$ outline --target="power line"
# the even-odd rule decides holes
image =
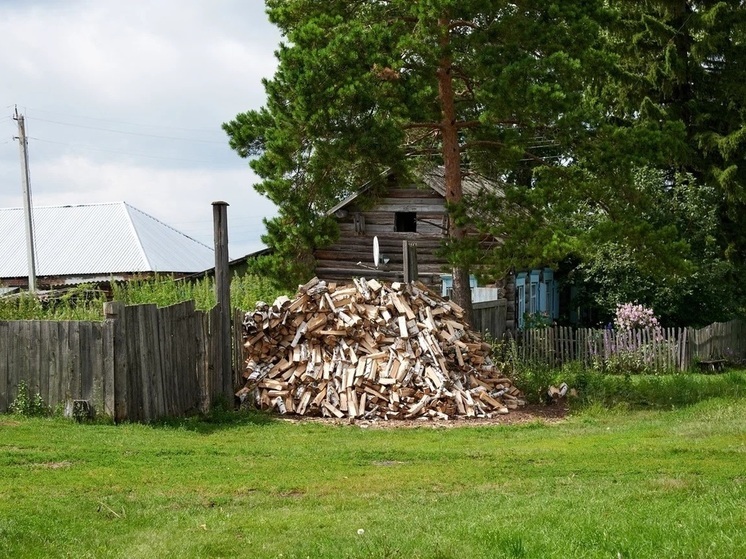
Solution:
[[[101,122],[108,122],[114,124],[119,124],[127,126],[131,126],[145,128],[151,128],[186,131],[189,132],[212,133],[216,132],[216,128],[197,128],[177,127],[157,124],[159,125],[132,122],[120,120],[108,119],[87,116],[62,113],[50,111],[42,109],[32,108],[27,107],[26,109],[35,112],[39,112],[57,116],[67,117],[77,119],[79,118]]]
[[[59,125],[85,129],[109,132],[135,136],[175,140],[181,141],[203,143],[227,145],[227,141],[208,140],[192,138],[186,138],[134,132],[111,129],[107,128],[83,125],[46,119],[34,118],[35,121],[50,123]]]
[[[214,164],[214,161],[193,159],[180,158],[164,156],[158,156],[146,154],[121,151],[94,147],[82,144],[70,144],[70,143],[44,139],[36,137],[29,137],[29,139],[42,142],[70,147],[72,148],[110,153],[155,159],[178,161],[194,163],[199,163]]]

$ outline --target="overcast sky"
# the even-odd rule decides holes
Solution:
[[[34,205],[63,205],[123,201],[212,247],[212,201],[228,201],[230,255],[233,259],[261,248],[262,218],[274,215],[275,207],[252,189],[257,179],[246,162],[230,149],[220,125],[242,111],[259,108],[265,103],[261,78],[272,76],[276,65],[275,53],[280,33],[267,21],[263,0],[0,0],[0,207],[22,207],[21,169],[14,108],[25,115],[29,146],[31,187]]]

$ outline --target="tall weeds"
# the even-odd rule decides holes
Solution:
[[[23,293],[0,298],[0,320],[103,320],[103,304],[106,300],[106,295],[101,291],[93,286],[87,285],[79,285],[62,291],[45,293],[39,296]]]
[[[85,284],[37,296],[26,293],[0,298],[0,320],[103,320],[103,305],[108,299],[121,302],[127,305],[154,304],[163,307],[194,299],[197,309],[208,310],[216,304],[213,278],[205,278],[192,281],[175,279],[170,276],[158,276],[153,278],[134,279],[126,282],[112,283],[111,297],[95,286]],[[278,296],[286,293],[276,289],[266,279],[252,275],[234,276],[231,282],[231,303],[234,308],[251,311],[259,300],[271,303]]]

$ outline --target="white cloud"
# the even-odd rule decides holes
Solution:
[[[15,123],[8,118],[15,103],[27,116],[30,141],[31,180],[35,203],[48,204],[123,200],[204,242],[211,243],[211,202],[220,199],[228,201],[232,257],[260,248],[261,218],[275,213],[271,203],[254,192],[251,185],[257,178],[229,147],[220,125],[246,109],[258,108],[265,102],[261,79],[272,75],[279,34],[267,20],[260,0],[160,0],[156,3],[142,0],[68,0],[64,2],[34,1],[2,2],[0,9],[0,104],[6,114],[0,113],[0,205],[20,206],[20,172],[17,142],[7,142],[15,132]]]

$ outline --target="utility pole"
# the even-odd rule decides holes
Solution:
[[[13,118],[18,122],[18,138],[20,145],[20,154],[22,170],[22,183],[25,225],[28,271],[28,289],[30,293],[36,294],[36,276],[33,227],[30,187],[28,157],[28,145],[25,128],[25,120],[23,115],[19,115],[18,111],[16,106]]]

